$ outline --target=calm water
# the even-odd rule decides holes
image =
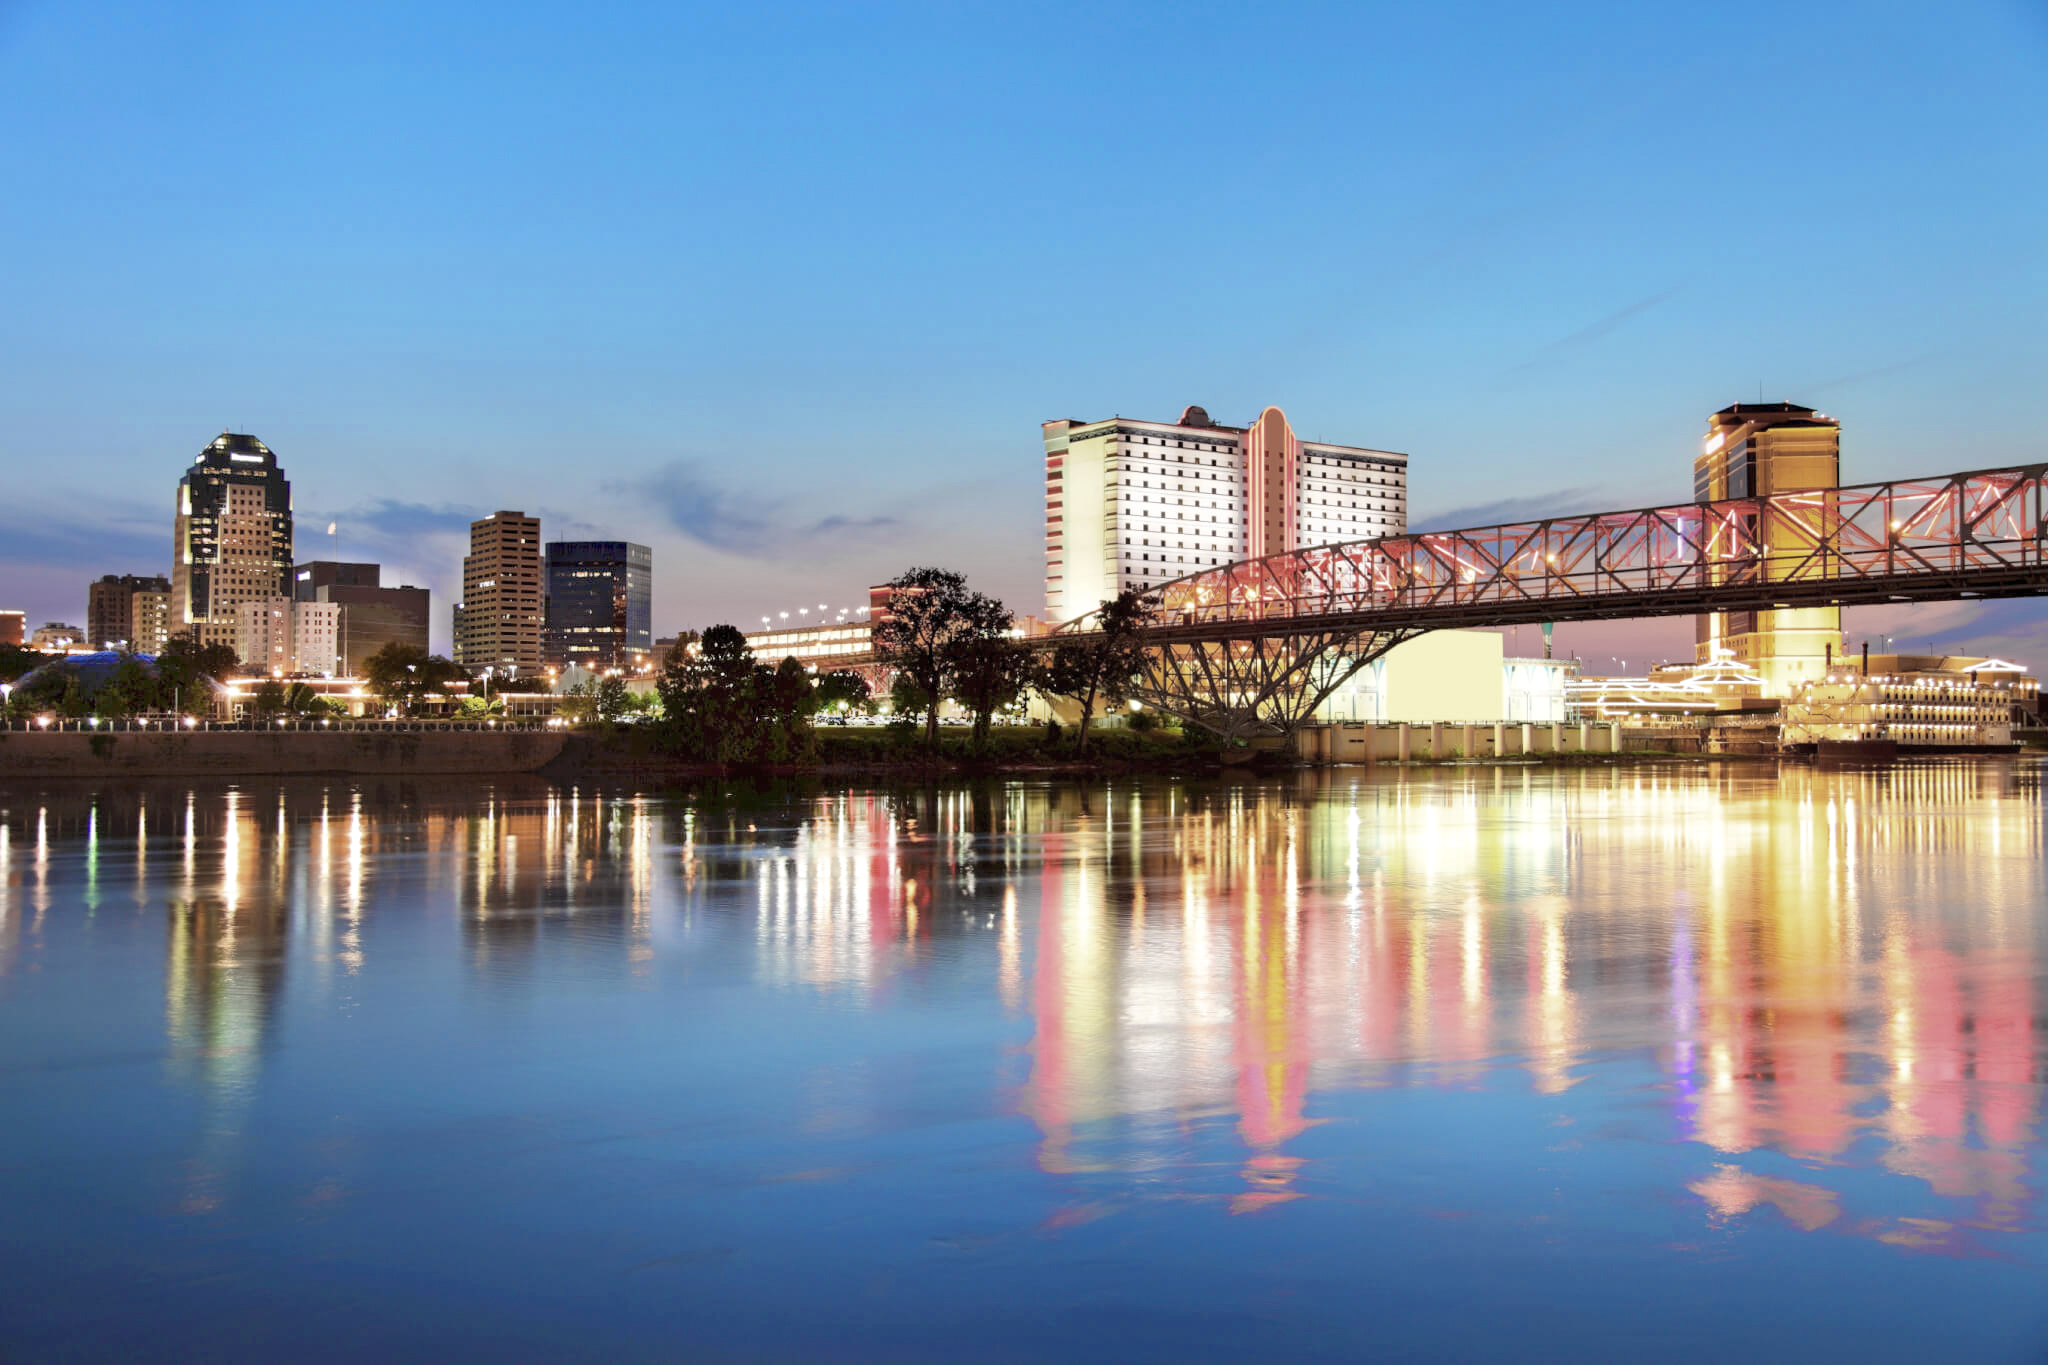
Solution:
[[[2004,760],[1837,773],[1752,767],[1313,775],[1283,781],[648,794],[544,785],[349,782],[0,790],[0,1358],[355,1359],[401,1356],[837,1360],[1555,1359],[2048,1360],[2048,1248],[2041,1197],[2048,1052],[2048,891],[2041,768]]]

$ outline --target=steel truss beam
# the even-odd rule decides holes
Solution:
[[[1579,516],[1315,547],[1210,569],[1163,585],[1158,639],[1179,642],[1241,640],[1301,630],[1399,631],[1867,603],[2033,595],[2048,591],[2048,463],[1851,487]]]
[[[1143,650],[1144,667],[1133,698],[1236,742],[1258,736],[1285,736],[1299,726],[1341,685],[1396,644],[1421,632],[1306,628],[1288,632],[1262,633],[1235,640],[1162,641]]]

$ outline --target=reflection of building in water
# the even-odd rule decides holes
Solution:
[[[533,950],[545,940],[555,958],[590,953],[602,960],[615,959],[622,949],[639,970],[650,961],[659,804],[642,795],[549,786],[540,797],[524,791],[502,798],[488,793],[467,810],[452,815],[448,837],[457,854],[451,861],[463,932],[487,981],[501,980],[500,968],[525,964]]]
[[[1956,765],[1862,773],[1605,770],[1558,776],[1492,769],[1430,782],[1309,774],[1296,790],[1111,789],[1042,840],[1036,947],[1024,952],[1035,1037],[1021,1108],[1041,1126],[1043,1167],[1069,1173],[1184,1161],[1188,1124],[1229,1114],[1247,1152],[1232,1207],[1258,1209],[1298,1187],[1293,1140],[1311,1123],[1317,1089],[1478,1082],[1492,1058],[1519,1057],[1537,1093],[1568,1091],[1592,1057],[1654,1044],[1672,1079],[1673,1112],[1685,1135],[1731,1155],[1766,1147],[1803,1159],[1841,1161],[1857,1142],[1881,1139],[1890,1169],[1926,1180],[1937,1193],[1975,1200],[1981,1222],[2011,1227],[2028,1192],[2024,1160],[2040,1123],[2033,967],[2044,948],[2034,921],[1971,908],[2033,905],[2042,899],[2041,838],[2033,803],[2009,801],[2010,769]],[[1718,1210],[1795,1202],[1805,1220],[1841,1201],[1750,1187],[1732,1166],[1706,1195]],[[1868,1008],[1872,980],[1882,979],[1881,1011]],[[1944,885],[1920,884],[1934,867],[1948,870]]]

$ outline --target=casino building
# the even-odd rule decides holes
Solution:
[[[1247,427],[1218,424],[1200,406],[1190,406],[1172,423],[1119,417],[1089,422],[1058,420],[1041,424],[1046,466],[1046,619],[1058,623],[1085,614],[1127,587],[1157,587],[1174,578],[1235,561],[1313,546],[1399,534],[1406,530],[1406,454],[1300,439],[1278,407],[1268,407]]]

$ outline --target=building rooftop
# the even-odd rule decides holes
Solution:
[[[1188,405],[1175,421],[1138,418],[1120,414],[1106,419],[1055,419],[1042,423],[1042,427],[1052,427],[1062,423],[1077,429],[1101,427],[1117,423],[1125,423],[1167,431],[1198,433],[1198,439],[1216,439],[1218,434],[1227,437],[1242,436],[1249,428],[1219,423],[1213,420],[1205,408],[1199,405]],[[1296,428],[1295,435],[1301,445],[1327,451],[1351,451],[1405,462],[1408,458],[1404,453],[1369,447],[1361,447],[1304,436]]]
[[[1754,425],[1771,428],[1796,427],[1839,427],[1839,422],[1812,408],[1787,402],[1769,403],[1738,403],[1730,405],[1714,413],[1712,425],[1724,428],[1745,425]]]

